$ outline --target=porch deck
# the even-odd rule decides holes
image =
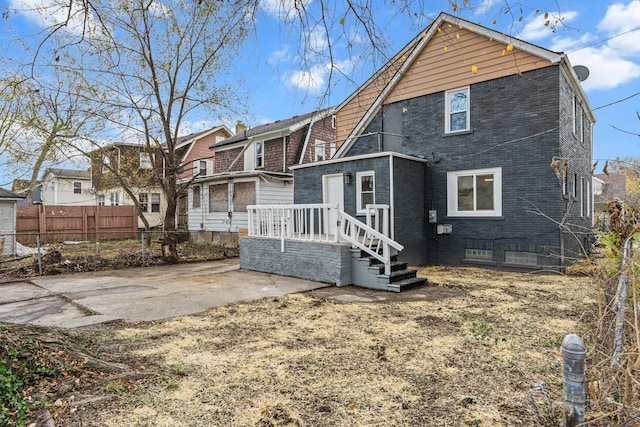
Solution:
[[[352,284],[369,288],[397,291],[424,284],[427,280],[416,277],[416,272],[407,268],[407,264],[398,261],[398,254],[404,247],[388,237],[388,206],[372,205],[368,207],[367,225],[346,214],[333,205],[279,205],[275,206],[249,206],[249,235],[240,239],[241,268],[315,280],[340,285]]]

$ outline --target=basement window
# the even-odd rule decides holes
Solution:
[[[505,251],[505,263],[507,264],[529,266],[537,266],[537,256],[535,253],[525,252],[509,251]]]
[[[469,249],[465,249],[465,260],[478,261],[493,261],[493,251],[489,249],[471,249],[467,248]]]

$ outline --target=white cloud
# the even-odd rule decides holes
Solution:
[[[559,16],[553,15],[549,15],[546,19],[544,14],[536,14],[534,18],[526,24],[520,32],[518,36],[520,39],[528,41],[544,39],[545,38],[553,35],[556,28],[564,23],[567,24],[575,19],[579,14],[575,11],[568,11]],[[545,25],[547,21],[549,21],[549,25]]]
[[[598,25],[598,30],[607,32],[611,35],[613,35],[630,30],[636,27],[640,21],[640,0],[634,0],[625,6],[624,4],[618,3],[612,5],[608,8],[604,18],[602,20]]]
[[[317,92],[325,87],[326,79],[330,68],[325,65],[316,65],[307,70],[302,70],[294,72],[287,78],[289,86],[299,89],[303,89],[310,92]]]
[[[585,90],[594,89],[611,89],[640,77],[640,67],[635,63],[622,57],[614,50],[606,46],[602,48],[587,48],[568,54],[572,65],[583,65],[590,69],[590,76],[582,85]]]
[[[273,51],[268,59],[268,63],[272,66],[276,66],[283,62],[287,62],[290,58],[289,46],[285,46],[283,49],[279,50]]]
[[[68,19],[69,21],[63,29],[69,33],[80,34],[85,27],[85,14],[84,10],[79,2],[66,0],[10,0],[10,8],[40,27],[45,28],[58,24],[65,23]],[[71,13],[69,13],[69,7],[70,2],[72,6]],[[90,18],[87,23],[93,24]],[[95,24],[90,26],[95,29]]]
[[[260,0],[260,5],[262,9],[280,19],[292,19],[299,18],[304,12],[312,0]]]
[[[495,4],[497,0],[482,0],[480,5],[473,11],[474,15],[483,15],[487,13]]]

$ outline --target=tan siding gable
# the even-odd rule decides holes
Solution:
[[[381,71],[368,82],[365,87],[359,90],[348,103],[341,108],[336,114],[336,136],[338,148],[349,135],[376,99],[380,93],[387,85],[402,65],[401,60],[396,62],[388,64],[387,69]],[[416,44],[405,47],[404,57],[407,57],[416,46]]]
[[[507,45],[488,38],[474,31],[444,22],[440,31],[435,34],[407,70],[396,86],[382,103],[387,104],[442,91],[554,65],[548,60],[515,48],[510,52],[506,52]],[[336,113],[336,137],[338,147],[342,144],[375,101],[378,96],[409,57],[416,45],[407,46],[404,52],[400,53],[396,62],[389,65],[388,69],[375,77]],[[472,68],[475,64],[478,73],[473,74]]]
[[[435,34],[384,102],[386,104],[477,83],[553,65],[550,61],[516,49],[510,52],[506,52],[507,46],[467,29],[460,29],[456,26],[448,27],[446,23],[440,32]],[[477,66],[477,74],[472,73],[472,66]]]

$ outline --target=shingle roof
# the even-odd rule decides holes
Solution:
[[[26,196],[17,194],[2,188],[0,188],[0,198],[5,199],[19,199],[26,198],[24,197]]]
[[[332,109],[330,108],[318,111],[316,111],[293,117],[254,127],[233,136],[220,142],[210,146],[209,148],[224,146],[246,140],[252,137],[288,129],[309,120],[314,116],[326,114]]]
[[[56,176],[66,178],[86,179],[90,179],[91,175],[90,171],[86,170],[78,170],[58,168],[48,168],[44,173],[50,173]]]

